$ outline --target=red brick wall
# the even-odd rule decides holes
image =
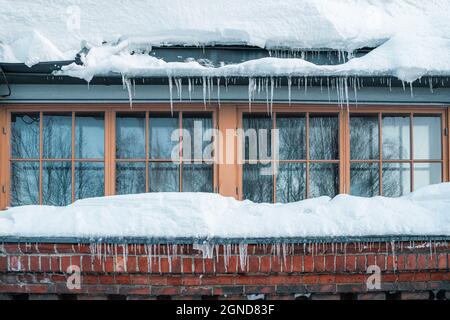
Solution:
[[[203,257],[202,252],[189,245],[140,245],[38,244],[10,243],[0,244],[0,298],[101,298],[155,299],[160,298],[194,299],[209,298],[246,298],[250,295],[263,294],[266,299],[292,299],[296,298],[311,299],[423,299],[448,297],[450,292],[450,243],[402,242],[393,243],[367,243],[259,245],[248,245],[244,261],[240,260],[238,244],[226,253],[223,246],[216,246],[213,258]],[[378,265],[381,271],[381,289],[368,290],[366,283],[369,276],[366,269],[370,265]],[[81,273],[81,289],[69,290],[66,284],[69,276],[66,269],[71,265],[79,266]]]

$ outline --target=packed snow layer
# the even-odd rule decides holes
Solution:
[[[152,72],[163,73],[160,69],[166,67],[170,70],[165,73],[179,74],[188,73],[220,73],[248,74],[254,69],[258,73],[311,74],[378,74],[398,76],[402,80],[411,81],[421,76],[449,74],[450,38],[450,2],[446,0],[423,1],[419,0],[388,0],[384,1],[358,0],[329,1],[323,0],[257,0],[251,1],[229,0],[210,1],[206,0],[178,1],[154,0],[150,1],[62,0],[0,0],[0,62],[23,62],[30,66],[41,61],[69,60],[84,47],[92,50],[84,71],[72,65],[65,73],[88,79],[94,74],[100,74],[117,72],[153,76]],[[268,48],[307,48],[311,49],[328,48],[351,52],[356,48],[380,46],[370,57],[329,69],[309,64],[302,60],[289,62],[286,70],[286,62],[273,62],[261,72],[260,68],[266,61],[258,61],[253,65],[233,66],[228,70],[202,70],[192,63],[182,64],[166,64],[144,57],[129,58],[130,52],[143,47],[149,50],[156,45],[207,45],[218,44],[245,44]]]
[[[450,75],[450,39],[431,37],[426,38],[413,35],[405,37],[395,36],[363,57],[352,59],[345,63],[337,65],[317,65],[299,58],[264,58],[252,60],[237,64],[233,64],[217,67],[203,66],[196,61],[178,62],[169,62],[144,54],[131,53],[129,41],[124,41],[117,45],[92,48],[88,54],[82,56],[82,66],[75,63],[62,67],[61,71],[56,72],[57,75],[66,75],[91,81],[94,76],[105,76],[119,74],[127,78],[152,76],[157,77],[266,77],[288,76],[292,77],[315,76],[394,76],[404,81],[411,82],[424,76],[433,76]]]
[[[408,235],[450,235],[450,182],[422,188],[406,196],[395,198],[376,197],[372,198],[365,198],[346,195],[339,195],[332,199],[328,197],[321,197],[288,204],[257,204],[250,201],[240,201],[216,194],[204,193],[153,193],[95,198],[80,200],[66,207],[34,206],[14,207],[0,214],[0,236],[37,237],[155,237],[170,238],[179,237],[212,238],[216,237],[227,238],[308,237]]]

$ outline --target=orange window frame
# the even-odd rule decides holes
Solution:
[[[2,152],[0,167],[1,188],[0,191],[0,209],[4,209],[10,205],[11,180],[11,162],[18,160],[11,158],[11,114],[16,113],[38,113],[40,116],[39,133],[39,159],[19,159],[21,161],[39,162],[39,202],[42,203],[42,163],[47,160],[42,158],[42,142],[43,138],[42,117],[44,113],[72,113],[72,155],[71,159],[52,159],[49,161],[61,161],[66,160],[72,162],[72,202],[74,199],[74,172],[73,167],[75,162],[79,161],[86,162],[100,162],[104,163],[104,196],[115,195],[115,169],[116,165],[115,148],[115,118],[117,112],[144,112],[148,115],[150,113],[170,113],[170,107],[164,104],[158,105],[149,104],[134,106],[131,111],[128,104],[113,105],[91,104],[53,104],[49,105],[16,104],[7,106],[0,111],[0,125],[3,131],[0,147]],[[76,159],[75,154],[74,127],[75,115],[79,113],[104,113],[104,159]],[[174,112],[182,113],[211,114],[213,128],[217,128],[217,106],[212,106],[204,107],[189,105],[178,105],[173,108]],[[217,177],[218,169],[215,163],[213,165],[213,190],[217,193]],[[184,161],[180,158],[180,162]]]
[[[3,209],[9,205],[10,191],[10,144],[11,112],[104,112],[105,116],[105,169],[105,195],[115,195],[115,169],[116,165],[115,150],[115,120],[116,112],[158,112],[165,113],[170,112],[169,104],[135,104],[131,110],[128,104],[19,104],[2,104],[0,108],[0,152],[0,209]],[[368,114],[372,113],[401,114],[409,113],[418,114],[440,114],[442,121],[442,181],[449,181],[450,165],[450,136],[448,132],[450,125],[450,106],[442,106],[368,105],[351,106],[348,108],[335,105],[317,105],[295,104],[288,106],[284,104],[273,104],[273,111],[283,113],[312,113],[316,114],[333,113],[339,115],[339,193],[350,193],[350,137],[349,118],[351,114]],[[249,106],[245,104],[221,103],[220,109],[217,104],[206,105],[200,104],[174,104],[174,112],[212,113],[213,121],[213,127],[220,129],[224,138],[226,128],[235,133],[226,139],[231,139],[231,147],[227,145],[228,141],[214,141],[216,150],[215,156],[227,157],[231,153],[236,163],[214,163],[213,168],[213,190],[223,195],[242,199],[242,165],[237,164],[236,159],[237,152],[242,142],[240,137],[236,135],[237,129],[242,127],[242,117],[244,113],[249,112]],[[250,112],[267,112],[266,104],[253,104]]]

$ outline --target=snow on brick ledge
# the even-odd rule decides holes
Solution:
[[[405,196],[397,198],[376,197],[366,198],[347,195],[339,195],[332,199],[328,197],[321,197],[288,204],[258,204],[247,200],[241,201],[211,193],[153,193],[95,198],[80,200],[66,207],[41,206],[15,207],[0,213],[0,238],[10,237],[85,238],[120,237],[161,238],[167,239],[184,238],[201,239],[291,238],[328,237],[407,236],[417,235],[434,236],[450,236],[450,182],[425,187]]]
[[[0,295],[13,298],[15,294],[29,295],[49,299],[65,294],[75,295],[79,298],[122,298],[151,299],[166,298],[197,299],[214,296],[221,299],[263,298],[270,299],[338,299],[343,298],[372,299],[426,299],[433,298],[442,299],[450,290],[450,274],[449,269],[450,247],[448,243],[416,241],[391,243],[323,243],[319,245],[305,244],[292,244],[285,247],[277,245],[263,245],[233,246],[228,251],[226,246],[219,246],[215,257],[206,257],[192,245],[144,245],[140,244],[118,245],[109,244],[7,243],[0,245]],[[74,269],[78,265],[81,277],[79,287],[69,289],[67,284]],[[381,278],[380,287],[368,287],[367,283],[377,266]]]

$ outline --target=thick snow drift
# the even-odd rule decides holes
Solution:
[[[161,237],[165,238],[178,237],[221,237],[225,238],[351,236],[418,235],[450,235],[450,183],[425,187],[404,197],[396,198],[386,198],[382,197],[364,198],[345,195],[339,195],[333,199],[322,197],[289,204],[257,204],[250,201],[239,201],[215,194],[201,193],[154,193],[85,199],[65,207],[35,206],[16,207],[0,214],[0,236],[46,237],[98,237],[115,236]]]
[[[450,75],[450,69],[450,2],[446,0],[389,0],[385,1],[357,0],[328,1],[320,0],[256,0],[252,1],[230,0],[209,1],[205,0],[175,1],[156,0],[150,1],[63,0],[59,1],[43,0],[0,0],[0,62],[21,62],[32,65],[41,61],[64,60],[72,59],[84,47],[91,49],[83,67],[73,65],[65,69],[64,74],[90,79],[92,75],[118,73],[127,76],[133,75],[152,76],[156,73],[197,76],[227,73],[235,76],[274,73],[278,75],[392,75],[408,82],[426,75]],[[129,55],[137,46],[149,48],[155,45],[205,45],[218,44],[245,44],[268,48],[306,48],[313,49],[328,48],[351,52],[356,48],[380,46],[376,51],[367,56],[333,68],[311,65],[300,59],[288,62],[271,60],[269,64],[264,60],[255,61],[254,65],[232,66],[230,70],[205,70],[192,63],[167,64],[163,61],[156,61],[145,54]]]

